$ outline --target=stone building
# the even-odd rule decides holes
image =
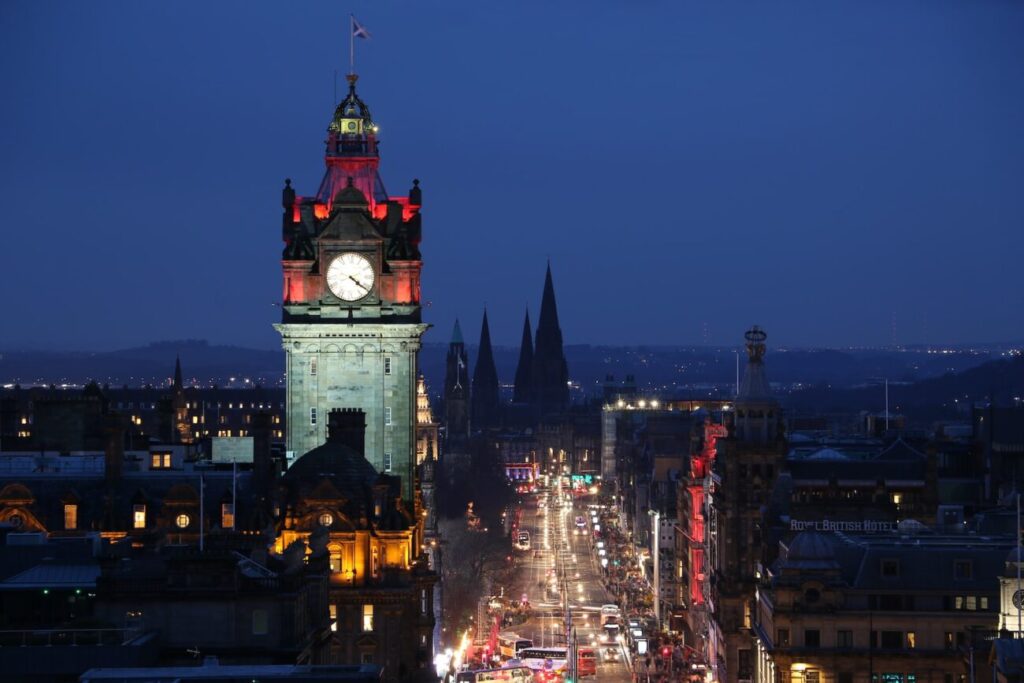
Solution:
[[[865,535],[804,531],[783,544],[777,561],[767,570],[760,585],[753,627],[757,651],[756,676],[757,683],[926,683],[950,683],[967,679],[971,648],[977,648],[979,666],[987,650],[978,645],[995,634],[999,605],[999,577],[1014,542],[1013,538]]]
[[[366,458],[365,414],[358,410],[338,409],[330,412],[327,442],[299,458],[280,481],[280,513],[275,549],[281,554],[298,541],[309,545],[314,552],[325,550],[329,567],[328,603],[332,625],[331,662],[381,665],[386,680],[408,680],[426,671],[432,660],[434,616],[433,589],[438,577],[429,567],[424,545],[425,512],[416,500],[412,505],[403,499],[401,480],[396,476],[378,472]]]

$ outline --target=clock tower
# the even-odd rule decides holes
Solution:
[[[380,178],[378,129],[367,106],[356,93],[357,75],[348,75],[349,89],[328,126],[325,175],[315,196],[297,196],[288,180],[283,191],[283,298],[281,323],[276,325],[286,354],[286,443],[289,465],[326,441],[328,413],[335,409],[360,409],[366,414],[365,456],[379,472],[389,472],[402,478],[403,497],[412,501],[415,454],[417,355],[427,325],[421,322],[420,293],[421,192],[415,179],[407,197],[389,197]]]

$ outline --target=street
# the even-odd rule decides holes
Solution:
[[[599,559],[593,544],[590,516],[585,504],[578,502],[559,505],[556,491],[527,496],[523,503],[519,530],[530,533],[530,550],[516,550],[513,580],[504,590],[509,597],[526,596],[533,608],[532,615],[526,622],[504,630],[534,641],[535,646],[565,645],[565,600],[569,607],[580,647],[593,647],[597,655],[597,679],[603,681],[630,681],[631,675],[626,652],[620,643],[604,644],[600,624],[600,606],[614,602],[602,583]],[[606,661],[605,651],[610,648],[618,653],[617,661]],[[581,515],[586,521],[585,528],[578,530],[574,520]]]

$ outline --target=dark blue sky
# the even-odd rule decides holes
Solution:
[[[488,2],[8,2],[0,3],[0,199],[3,205],[0,283],[4,297],[0,347],[111,348],[185,336],[272,349],[280,294],[280,187],[289,175],[300,193],[314,193],[322,175],[322,139],[332,110],[332,73],[347,69],[347,13],[353,11],[375,36],[359,46],[360,91],[382,128],[384,180],[391,194],[405,194],[413,176],[421,178],[425,196],[424,287],[431,341],[446,341],[456,314],[474,341],[485,301],[496,343],[518,343],[525,306],[536,321],[546,258],[552,261],[564,335],[569,343],[734,343],[752,322],[767,327],[774,343],[827,345],[1024,339],[1024,290],[1019,282],[1024,239],[1024,8],[1021,2],[857,1],[748,2],[666,1]]]

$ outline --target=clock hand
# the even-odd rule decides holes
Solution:
[[[349,275],[348,277],[359,287],[366,291],[370,288],[367,287],[358,280],[353,276]]]

